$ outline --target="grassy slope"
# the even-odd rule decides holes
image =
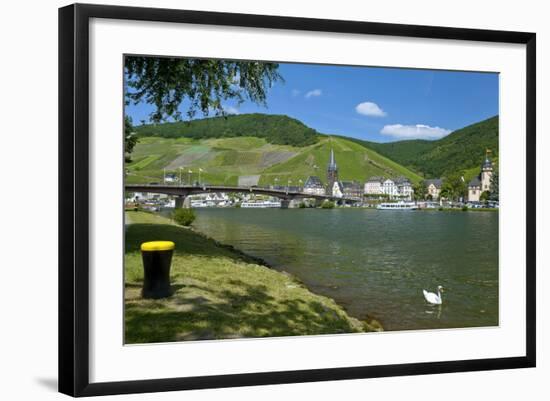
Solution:
[[[286,182],[286,178],[291,178],[294,182],[310,175],[318,175],[324,181],[329,160],[330,148],[334,149],[336,161],[339,168],[339,179],[344,180],[356,180],[362,182],[372,176],[406,176],[415,182],[421,179],[417,174],[361,145],[339,137],[326,137],[318,144],[308,148],[295,157],[284,163],[279,164],[267,169],[262,177],[260,184],[271,182],[273,177],[279,177],[282,182]]]
[[[370,331],[380,326],[366,324],[348,316],[333,300],[312,293],[291,276],[257,264],[250,258],[188,229],[172,225],[169,219],[142,212],[127,212],[130,222],[126,235],[125,268],[126,343],[142,343],[205,339],[326,334]],[[162,300],[145,300],[140,298],[140,290],[143,277],[139,246],[141,242],[160,239],[173,240],[176,244],[176,250],[172,261],[171,278],[174,294],[170,298]]]
[[[168,167],[169,171],[179,172],[177,167],[184,166],[183,179],[187,181],[190,176],[185,172],[191,168],[195,173],[199,167],[203,169],[202,180],[214,184],[236,185],[240,175],[261,175],[260,185],[274,184],[276,178],[280,184],[285,184],[289,178],[295,183],[300,179],[304,181],[310,175],[316,175],[325,180],[330,148],[334,148],[341,179],[362,181],[373,175],[391,176],[404,175],[417,182],[420,176],[383,156],[359,144],[344,138],[320,136],[319,143],[304,147],[268,144],[264,138],[246,137],[195,140],[184,138],[165,138],[151,137],[141,138],[133,153],[133,162],[127,165],[129,172],[126,182],[133,183],[162,182],[163,168]],[[194,174],[192,178],[196,180],[198,175]]]
[[[493,158],[498,158],[498,129],[499,123],[498,116],[485,120],[458,130],[443,138],[435,141],[411,140],[388,143],[378,143],[356,140],[358,142],[384,155],[401,164],[421,173],[430,178],[443,176],[460,171],[475,170],[479,173],[479,168],[485,155],[485,148],[493,150]],[[471,176],[472,172],[466,172],[466,175]]]

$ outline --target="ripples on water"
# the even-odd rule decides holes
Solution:
[[[491,326],[498,325],[498,212],[385,211],[358,209],[321,210],[317,209],[199,209],[195,225],[199,230],[224,243],[230,244],[252,255],[261,257],[277,269],[287,271],[298,277],[313,291],[333,298],[352,315],[360,318],[373,317],[381,321],[386,330]],[[427,305],[423,299],[422,288],[434,292],[438,284],[447,289],[443,295],[444,303],[441,308]]]

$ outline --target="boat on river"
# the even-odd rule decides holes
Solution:
[[[414,202],[410,202],[400,201],[398,202],[390,202],[380,203],[377,207],[377,209],[382,210],[414,210],[418,209],[418,205]]]
[[[242,208],[280,208],[281,206],[281,202],[275,201],[265,201],[261,202],[242,202],[241,205]]]

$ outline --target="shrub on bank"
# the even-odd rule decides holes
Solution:
[[[178,208],[173,211],[172,216],[173,220],[178,224],[184,226],[189,226],[192,224],[196,217],[194,210],[191,208]]]
[[[326,209],[333,209],[335,207],[335,203],[331,201],[324,201],[321,206],[321,208]]]

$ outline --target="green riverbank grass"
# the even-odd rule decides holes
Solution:
[[[192,340],[329,334],[374,331],[382,328],[375,322],[368,324],[348,316],[345,311],[330,298],[314,294],[293,277],[258,264],[258,261],[191,230],[174,225],[170,220],[155,214],[140,212],[126,212],[127,223],[125,250],[125,343],[130,344]],[[170,298],[158,300],[141,299],[140,292],[144,276],[139,248],[140,243],[151,240],[172,240],[176,245],[171,270],[171,282],[174,293]]]

